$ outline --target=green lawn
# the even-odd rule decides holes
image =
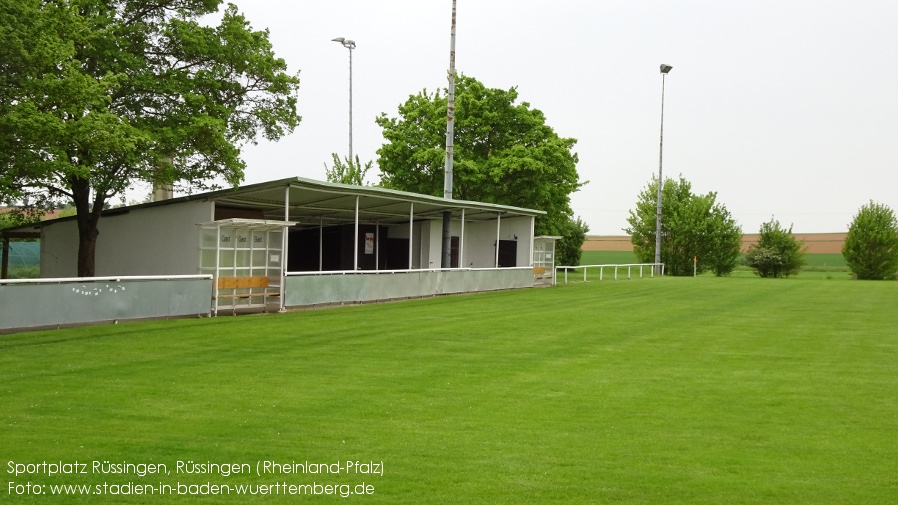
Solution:
[[[787,280],[744,278],[665,278],[577,283],[537,289],[273,315],[136,323],[0,336],[0,460],[7,482],[0,485],[0,503],[179,503],[195,501],[184,496],[9,497],[9,482],[92,484],[136,482],[146,484],[370,484],[375,494],[349,498],[364,503],[672,503],[695,504],[894,503],[898,494],[898,336],[895,311],[898,294],[897,282],[822,282],[800,277]],[[207,463],[310,462],[383,461],[383,475],[359,474],[213,475],[175,474],[177,460]],[[75,462],[166,463],[172,475],[10,475],[8,463]],[[197,498],[204,503],[340,502],[341,496],[230,496]]]

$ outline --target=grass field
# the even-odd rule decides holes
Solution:
[[[312,484],[371,485],[375,494],[349,498],[358,503],[671,503],[694,504],[894,503],[898,494],[898,336],[895,312],[898,282],[824,282],[799,278],[787,280],[700,277],[574,283],[557,287],[272,315],[134,323],[0,336],[0,461],[7,480],[0,488],[0,503],[184,503],[187,496],[17,496],[15,485],[86,484]],[[165,463],[171,475],[11,475],[9,463],[92,462]],[[340,474],[177,474],[178,460],[208,463],[305,462],[342,464]],[[341,502],[339,496],[231,496],[198,498],[203,503]],[[345,472],[346,461],[383,462],[383,475]]]

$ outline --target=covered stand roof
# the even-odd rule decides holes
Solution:
[[[351,223],[355,221],[356,201],[358,196],[358,213],[360,222],[388,224],[403,224],[409,222],[411,208],[410,203],[414,204],[413,219],[440,219],[443,211],[450,211],[459,217],[463,208],[466,221],[496,220],[497,216],[531,216],[544,215],[544,211],[509,206],[443,198],[375,187],[332,183],[300,178],[290,178],[205,194],[219,204],[239,208],[261,209],[266,219],[284,219],[285,201],[289,200],[289,220],[298,222],[298,226],[318,226],[322,221],[326,224]]]
[[[355,219],[357,196],[359,223],[408,224],[411,215],[415,220],[440,219],[444,211],[450,211],[458,218],[464,208],[466,222],[495,220],[497,216],[508,217],[545,215],[544,211],[510,206],[444,198],[376,187],[340,184],[295,177],[233,188],[179,197],[161,201],[110,209],[103,212],[104,216],[124,214],[133,209],[168,205],[190,201],[213,201],[222,206],[261,211],[265,219],[281,221],[285,220],[284,206],[289,200],[289,221],[295,221],[299,227],[353,223]],[[38,228],[56,221],[76,219],[72,216],[9,228],[3,232],[3,237],[39,236]],[[415,206],[411,213],[411,202]]]

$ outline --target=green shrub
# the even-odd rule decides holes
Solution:
[[[842,249],[842,253],[850,269],[859,279],[876,280],[891,279],[895,277],[898,272],[898,220],[890,207],[870,201],[870,203],[861,207],[849,227],[849,231]]]
[[[796,239],[792,233],[792,226],[787,230],[781,227],[777,220],[771,219],[770,221],[762,224],[760,230],[760,235],[758,243],[752,245],[746,253],[743,260],[746,265],[755,270],[755,273],[761,277],[779,278],[797,274],[805,262],[802,242]]]

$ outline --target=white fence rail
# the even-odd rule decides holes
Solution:
[[[569,270],[577,270],[582,269],[583,273],[583,282],[587,281],[587,274],[589,269],[599,269],[599,281],[604,280],[604,269],[614,269],[614,279],[618,280],[619,270],[627,268],[627,278],[631,280],[634,267],[639,267],[639,277],[642,278],[644,274],[644,267],[649,267],[650,277],[654,277],[655,267],[660,265],[660,276],[664,275],[664,263],[640,263],[638,264],[609,264],[589,265],[567,266],[557,266],[555,270],[564,270],[564,282],[568,283],[568,274]]]

